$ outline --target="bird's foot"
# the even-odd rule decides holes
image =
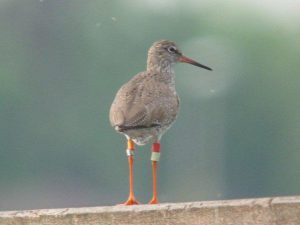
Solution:
[[[158,204],[158,199],[155,197],[153,197],[148,204]]]
[[[140,204],[135,198],[134,196],[129,196],[128,200],[124,203],[121,205],[135,205]]]

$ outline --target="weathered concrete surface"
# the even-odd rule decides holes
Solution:
[[[0,225],[7,225],[86,225],[121,225],[210,225],[300,225],[300,196],[284,197],[219,201],[196,202],[188,203],[171,203],[155,205],[125,206],[100,207],[82,208],[50,209],[0,212]]]

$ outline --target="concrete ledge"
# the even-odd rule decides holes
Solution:
[[[170,203],[155,205],[125,206],[98,207],[82,208],[48,209],[37,210],[0,212],[0,225],[43,225],[86,225],[100,225],[158,225],[300,225],[300,196],[294,196],[292,197],[283,197],[235,200],[195,202],[187,203]]]

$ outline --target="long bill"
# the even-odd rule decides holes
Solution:
[[[183,55],[181,55],[178,60],[179,62],[188,63],[193,65],[196,66],[212,71],[212,70],[211,68],[201,64],[195,61],[194,60],[187,57]]]

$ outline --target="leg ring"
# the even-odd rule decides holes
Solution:
[[[134,151],[129,149],[127,149],[126,152],[127,156],[133,156],[134,155]]]
[[[158,152],[152,152],[151,157],[151,161],[159,161],[160,157],[160,153]]]

